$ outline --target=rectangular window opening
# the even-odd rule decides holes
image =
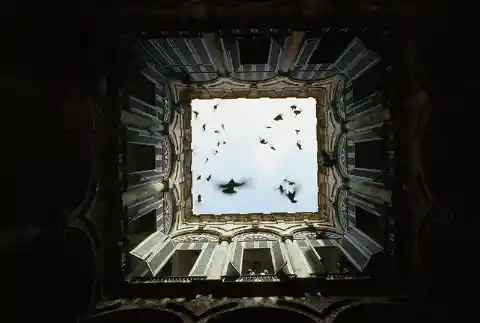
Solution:
[[[188,276],[199,256],[202,250],[176,250],[175,252],[169,260],[164,266],[161,270],[157,276],[181,276],[183,277]]]
[[[259,275],[263,273],[270,274],[274,274],[273,264],[272,259],[270,248],[261,248],[257,249],[245,249],[243,254],[242,269],[242,275],[248,275],[252,273]]]
[[[127,172],[130,173],[149,170],[155,169],[155,165],[156,153],[155,146],[151,145],[127,144],[126,151],[126,164]]]
[[[237,38],[236,41],[238,42],[240,58],[241,65],[254,64],[267,64],[268,60],[270,42],[270,38],[258,37],[245,37],[243,38]]]

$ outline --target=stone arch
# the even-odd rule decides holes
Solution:
[[[205,229],[200,232],[197,228],[189,230],[183,231],[178,231],[171,234],[171,238],[175,240],[175,239],[183,236],[194,235],[203,235],[206,237],[211,237],[211,240],[208,241],[218,241],[222,240],[223,236],[214,230],[209,229]]]
[[[251,229],[247,229],[242,232],[239,232],[232,236],[232,240],[235,241],[256,240],[256,241],[261,240],[276,240],[280,241],[281,239],[281,235],[273,230],[269,230],[253,231]]]
[[[304,239],[304,237],[309,236],[315,238],[316,238],[318,232],[325,232],[327,238],[341,238],[342,234],[336,231],[320,228],[322,229],[315,229],[313,232],[311,229],[299,228],[301,229],[294,230],[292,233],[293,238],[296,239]]]
[[[338,138],[336,143],[335,145],[335,149],[334,154],[337,160],[336,166],[339,172],[343,178],[347,178],[348,176],[348,163],[347,142],[347,137],[345,134],[341,134]]]
[[[335,84],[332,93],[333,97],[330,102],[330,105],[333,111],[334,117],[337,122],[340,123],[346,119],[346,114],[345,109],[346,105],[345,90],[345,81],[343,76],[339,76],[339,80]]]
[[[369,322],[374,323],[387,322],[409,322],[412,317],[409,318],[409,311],[406,311],[404,307],[400,304],[388,303],[363,303],[351,307],[347,307],[342,311],[337,314],[333,321],[334,323],[355,322]]]
[[[176,208],[175,199],[174,195],[170,192],[166,192],[165,194],[164,205],[164,211],[163,209],[164,217],[164,233],[168,234],[171,230],[175,222]]]
[[[162,146],[164,153],[165,166],[164,173],[164,178],[169,178],[172,172],[173,166],[175,163],[175,156],[174,149],[172,141],[171,136],[167,135],[163,141]]]
[[[343,230],[346,231],[348,228],[348,203],[347,205],[348,195],[347,190],[343,189],[341,189],[337,192],[335,205],[336,207],[336,212],[338,220]]]
[[[269,318],[269,321],[276,322],[287,322],[308,323],[312,323],[316,321],[314,318],[310,317],[310,315],[293,310],[279,307],[246,307],[244,308],[231,310],[219,314],[207,320],[208,323],[229,323],[257,321],[259,317],[265,318]]]

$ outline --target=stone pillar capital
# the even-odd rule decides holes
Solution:
[[[229,244],[232,242],[232,238],[228,236],[221,236],[219,239],[219,241],[221,244],[225,242]]]
[[[293,239],[293,235],[285,235],[281,236],[281,238],[282,242],[286,242],[288,240],[292,241]]]

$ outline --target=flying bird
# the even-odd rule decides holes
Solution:
[[[195,111],[192,112],[195,114],[195,118],[197,119],[199,114],[199,112]]]
[[[295,130],[296,134],[298,135],[300,132],[300,130],[296,129]]]
[[[268,143],[265,139],[261,138],[260,139],[260,143],[263,144],[267,144]]]
[[[200,194],[198,194],[197,199],[197,200],[200,204],[202,202],[202,198]]]
[[[276,121],[283,120],[282,114],[280,114],[278,115],[273,119]]]
[[[207,181],[211,181],[210,180],[212,176],[211,174],[206,178]]]
[[[225,130],[224,124],[221,124],[221,125],[222,130],[226,131]]]
[[[207,158],[209,157],[205,157],[205,162],[203,163],[207,163],[209,159]]]
[[[279,193],[284,194],[285,190],[283,186],[283,185],[280,184],[278,188],[277,189],[281,192]]]
[[[206,129],[206,124],[203,124],[202,127],[203,131],[207,130]]]
[[[214,150],[214,155],[218,154],[218,150]]]
[[[271,148],[269,149],[276,150],[274,146],[272,145],[268,146]]]
[[[237,187],[241,187],[245,185],[246,183],[246,181],[241,182],[237,183],[232,179],[227,183],[218,185],[218,188],[222,189],[222,192],[226,194],[235,194],[238,192],[234,189]]]
[[[287,198],[289,199],[291,203],[296,203],[299,201],[295,200],[296,190],[294,189],[295,190],[286,193]]]
[[[302,147],[301,143],[299,142],[301,141],[297,141],[297,144],[296,144],[299,149],[299,150],[303,150]]]
[[[336,163],[336,159],[331,157],[325,150],[323,150],[321,151],[322,161],[322,165],[327,168],[334,167],[332,166]]]
[[[222,141],[222,144],[226,144],[226,141]]]
[[[267,129],[271,129],[271,126],[266,126]]]
[[[302,110],[296,110],[294,111],[293,111],[295,115],[295,117],[301,113],[302,113]]]
[[[199,175],[198,177],[197,175],[197,180],[200,180],[201,179],[201,175]]]
[[[296,105],[292,105],[290,108],[293,110],[296,110],[297,106]]]
[[[285,177],[284,182],[285,182],[290,185],[295,185],[296,183],[292,181],[290,181],[286,178]]]
[[[218,142],[217,143],[217,147],[219,147],[221,143],[220,141]]]
[[[217,104],[213,106],[213,109],[214,111],[217,110],[218,106]]]
[[[218,134],[221,133],[217,130],[216,130],[213,132]]]

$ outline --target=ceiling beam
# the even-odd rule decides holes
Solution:
[[[213,62],[216,68],[217,72],[219,76],[227,76],[228,73],[225,64],[224,54],[221,48],[219,39],[216,33],[207,33],[203,34],[203,39]]]
[[[286,73],[289,72],[292,67],[301,45],[301,42],[305,33],[301,32],[294,31],[291,36],[287,36],[287,42],[286,46],[284,50],[285,53],[281,68],[281,71]]]

